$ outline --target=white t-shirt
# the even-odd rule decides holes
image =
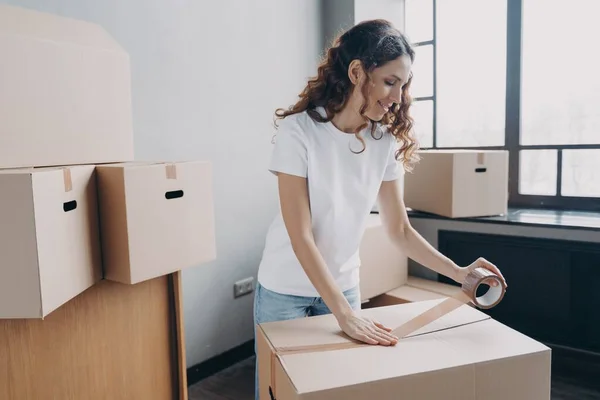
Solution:
[[[381,182],[396,179],[403,171],[394,157],[396,146],[395,138],[379,125],[373,139],[370,126],[361,132],[361,137],[365,139],[366,148],[364,152],[355,154],[362,149],[362,144],[354,135],[342,132],[331,123],[321,123],[313,120],[307,112],[289,116],[280,121],[275,144],[268,169],[275,174],[279,172],[307,178],[313,232],[316,244],[340,289],[344,291],[359,285],[359,272],[360,260],[358,252],[368,217],[376,202]],[[257,279],[263,287],[279,293],[301,296],[320,297],[294,253],[280,210],[269,228]],[[324,110],[320,107],[319,112],[324,115]]]

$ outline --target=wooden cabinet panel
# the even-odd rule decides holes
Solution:
[[[0,320],[0,400],[30,400],[47,399],[78,400],[165,399],[182,400],[187,398],[183,328],[179,273],[132,285],[103,281],[89,289],[51,314],[44,320]]]

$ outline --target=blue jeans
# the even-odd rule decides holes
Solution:
[[[312,316],[331,314],[331,312],[321,297],[308,297],[280,294],[269,290],[263,287],[258,283],[256,288],[254,300],[254,332],[256,338],[256,326],[262,323],[294,319]],[[359,287],[345,291],[344,295],[354,310],[359,310],[361,306],[361,299]],[[258,361],[257,357],[255,371],[255,399],[259,400]]]

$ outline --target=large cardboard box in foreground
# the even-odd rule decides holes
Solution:
[[[138,162],[97,165],[98,186],[104,273],[106,279],[133,284],[201,264],[214,259],[216,254],[214,210],[211,163],[207,162],[191,161],[172,163],[152,163]]]
[[[408,258],[388,236],[378,213],[373,213],[368,216],[367,226],[359,247],[359,253],[361,261],[360,272],[360,282],[361,300],[365,301],[374,297],[385,293],[404,284],[406,282],[408,274]]]
[[[492,216],[506,214],[508,206],[508,152],[501,150],[494,151],[490,150],[483,151],[475,150],[425,150],[419,152],[421,159],[415,166],[412,172],[406,174],[404,184],[404,198],[406,206],[414,210],[432,213],[450,218]]]
[[[257,326],[257,344],[260,400],[270,400],[270,389],[276,400],[369,400],[373,398],[380,400],[412,399],[421,400],[550,400],[551,350],[544,345],[494,320],[472,307],[465,305],[436,320],[403,339],[393,347],[362,345],[341,350],[301,351],[293,347],[314,345],[348,343],[346,336],[341,334],[335,318],[330,315],[266,323]],[[443,300],[426,301],[362,310],[362,314],[394,328]]]
[[[101,280],[101,257],[99,235],[95,166],[75,166],[70,168],[53,168],[0,170],[0,318],[43,318],[62,305],[75,297]]]
[[[0,168],[35,166],[49,166],[117,162],[134,160],[129,56],[103,28],[95,24],[18,7],[0,5]]]

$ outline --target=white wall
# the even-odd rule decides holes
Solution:
[[[132,63],[132,82],[136,159],[199,159],[212,161],[214,166],[218,260],[184,272],[185,319],[188,367],[254,338],[252,323],[252,295],[233,300],[233,283],[238,279],[255,276],[267,227],[278,206],[274,178],[265,170],[271,150],[272,116],[275,108],[293,103],[309,75],[313,74],[322,49],[320,0],[202,1],[168,0],[158,1],[136,0],[0,0],[5,3],[96,22],[104,26],[130,54]]]
[[[355,22],[355,0],[322,0],[322,16],[323,38],[323,46],[326,50],[330,46],[335,38],[344,31],[353,26]]]
[[[323,26],[323,45],[326,49],[335,37],[342,32],[357,23],[365,20],[382,18],[391,21],[399,30],[404,30],[404,0],[323,0],[322,4]]]
[[[354,0],[355,18],[356,23],[366,20],[382,18],[388,20],[395,25],[397,29],[404,30],[404,0]]]

